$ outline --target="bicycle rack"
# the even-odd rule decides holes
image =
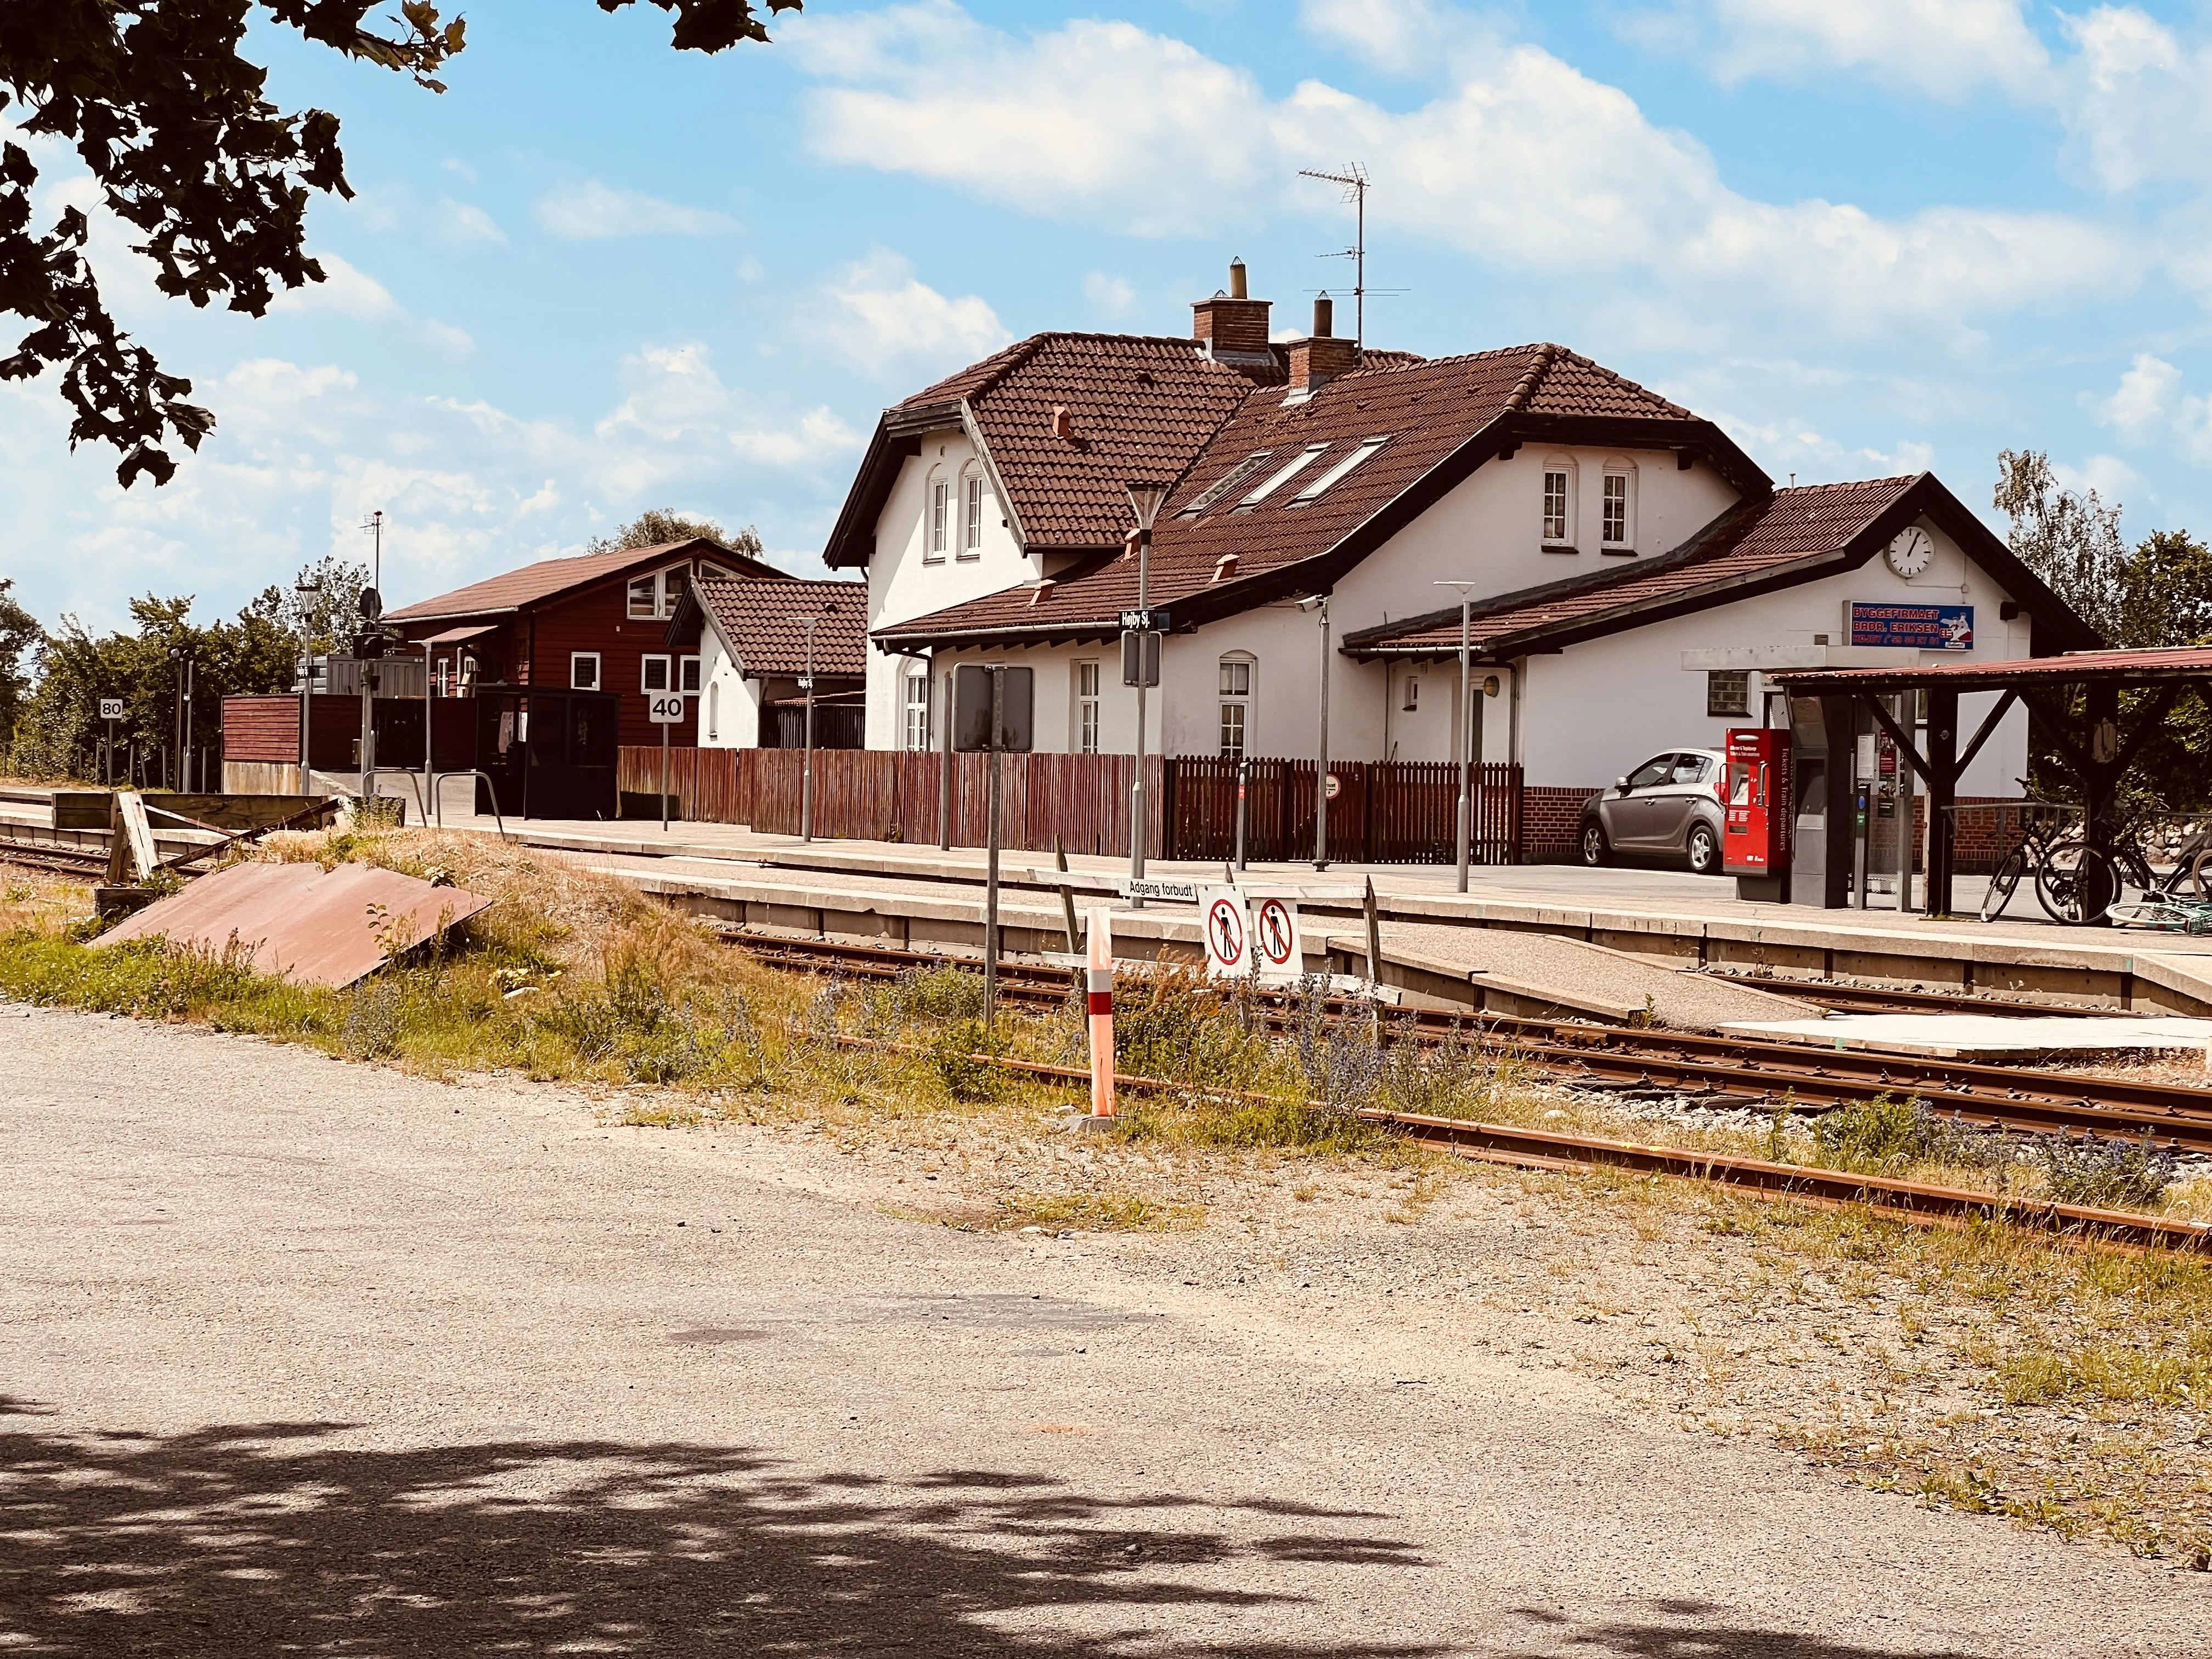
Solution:
[[[475,769],[466,769],[433,774],[432,797],[436,807],[436,825],[442,829],[442,785],[447,779],[463,776],[477,778],[483,781],[492,801],[495,817],[501,839],[511,842],[514,838],[506,830],[497,795],[496,784],[488,773]]]

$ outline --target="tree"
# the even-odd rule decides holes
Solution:
[[[269,622],[295,641],[295,650],[316,654],[348,652],[361,625],[359,599],[368,585],[370,573],[368,565],[347,561],[326,553],[318,562],[302,568],[289,588],[269,586],[247,606],[247,611]]]
[[[0,106],[23,131],[70,143],[99,185],[105,206],[144,239],[132,245],[154,262],[160,291],[203,307],[214,301],[259,318],[279,290],[325,279],[303,246],[310,190],[349,198],[336,115],[315,108],[286,114],[263,96],[267,71],[239,52],[256,13],[347,56],[408,76],[432,94],[446,90],[436,73],[465,47],[465,25],[422,0],[401,0],[388,33],[365,26],[382,0],[0,0]],[[0,356],[0,379],[31,379],[55,368],[73,414],[70,443],[105,442],[122,453],[117,477],[126,489],[143,474],[164,483],[174,474],[173,443],[195,450],[216,422],[212,411],[185,401],[192,388],[116,325],[85,252],[90,222],[78,206],[66,206],[46,228],[34,227],[31,196],[39,174],[28,150],[13,141],[0,145],[0,307],[31,323],[11,356]],[[799,9],[799,0],[649,0],[674,16],[672,46],[708,53],[768,36],[757,13]],[[609,14],[635,0],[595,0]]]
[[[0,577],[0,757],[9,750],[29,684],[23,664],[24,653],[44,641],[44,630],[36,621],[13,597],[14,579]]]
[[[70,616],[40,648],[38,684],[18,727],[12,763],[29,776],[91,777],[96,774],[103,726],[98,713],[102,697],[121,697],[126,711],[115,732],[123,753],[135,744],[146,781],[167,784],[177,778],[173,757],[165,771],[155,758],[175,744],[179,653],[188,654],[193,665],[192,747],[205,754],[220,738],[222,699],[231,696],[284,692],[295,684],[300,640],[250,605],[234,620],[198,628],[190,622],[191,597],[161,599],[149,593],[129,605],[137,631],[97,637]]]
[[[647,509],[607,537],[595,538],[587,544],[586,553],[594,554],[665,544],[699,538],[712,540],[729,550],[757,558],[763,556],[763,545],[756,527],[749,526],[735,532],[726,532],[713,520],[690,518],[671,508]]]
[[[2060,489],[2045,453],[2001,451],[1995,504],[2011,520],[2008,542],[2015,554],[2112,646],[2133,649],[2212,643],[2212,550],[2181,530],[2154,532],[2130,549],[2121,536],[2119,507],[2106,507],[2094,490],[2081,495]],[[2155,732],[2144,734],[2126,787],[2141,803],[2180,808],[2212,800],[2212,714],[2200,692],[2167,708]],[[2065,697],[2040,694],[2031,698],[2030,781],[2037,793],[2057,799],[2079,799],[2079,773],[2051,730],[2076,730],[2082,718],[2080,694]],[[2123,729],[2147,706],[2148,694],[2133,691],[2122,697]]]

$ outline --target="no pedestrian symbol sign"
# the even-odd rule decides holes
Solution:
[[[1261,900],[1255,918],[1254,928],[1263,975],[1285,973],[1295,975],[1302,970],[1302,950],[1296,910],[1285,901],[1276,896]]]
[[[1243,896],[1234,890],[1209,889],[1203,902],[1203,925],[1209,969],[1217,975],[1240,975],[1249,973],[1247,920]]]

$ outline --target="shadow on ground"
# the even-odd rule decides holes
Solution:
[[[981,1659],[1086,1659],[1196,1647],[1234,1659],[1325,1654],[1368,1659],[1491,1651],[1608,1654],[1628,1659],[1899,1659],[1899,1653],[1730,1625],[1724,1610],[1692,1602],[1652,1603],[1648,1620],[1594,1622],[1553,1608],[1455,1609],[1475,1638],[1413,1644],[1370,1642],[1312,1598],[1348,1607],[1389,1598],[1389,1574],[1429,1565],[1414,1544],[1379,1534],[1377,1514],[1255,1500],[1223,1507],[1169,1493],[1111,1500],[1084,1496],[1047,1477],[994,1470],[947,1470],[896,1482],[863,1474],[801,1474],[757,1451],[680,1444],[514,1441],[392,1451],[347,1448],[338,1424],[240,1425],[171,1437],[21,1431],[0,1435],[0,1650],[45,1656],[327,1654],[955,1655]],[[1221,1639],[1228,1625],[1261,1630],[1276,1619],[1334,1632],[1322,1643]],[[1209,1506],[1262,1517],[1261,1535],[1237,1540],[1192,1523]],[[46,1407],[0,1395],[0,1414],[35,1423]],[[1229,1586],[1301,1583],[1296,1594]],[[1184,1569],[1227,1565],[1200,1584]]]
[[[1272,1530],[1243,1540],[1177,1523],[1200,1501],[1167,1495],[1115,1502],[1084,1497],[1048,1479],[989,1470],[950,1470],[896,1484],[864,1474],[800,1474],[757,1452],[680,1444],[513,1442],[398,1451],[352,1449],[333,1441],[343,1425],[235,1425],[171,1437],[13,1432],[0,1438],[0,1650],[45,1655],[459,1654],[799,1654],[878,1652],[1069,1659],[1153,1645],[1202,1608],[1266,1624],[1266,1609],[1298,1598],[1185,1582],[1177,1569],[1214,1564],[1317,1563],[1366,1576],[1421,1565],[1413,1546],[1376,1534],[1372,1516],[1250,1507]],[[1415,1656],[1445,1650],[1359,1643],[1317,1647],[1261,1644],[1210,1645],[1219,1655]],[[1061,1609],[1082,1609],[1082,1637],[1054,1632]],[[18,1421],[46,1414],[36,1403],[0,1398]]]

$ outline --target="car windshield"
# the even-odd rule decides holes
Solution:
[[[1655,787],[1666,781],[1671,775],[1677,757],[1671,754],[1655,757],[1628,775],[1628,787],[1641,788]]]

